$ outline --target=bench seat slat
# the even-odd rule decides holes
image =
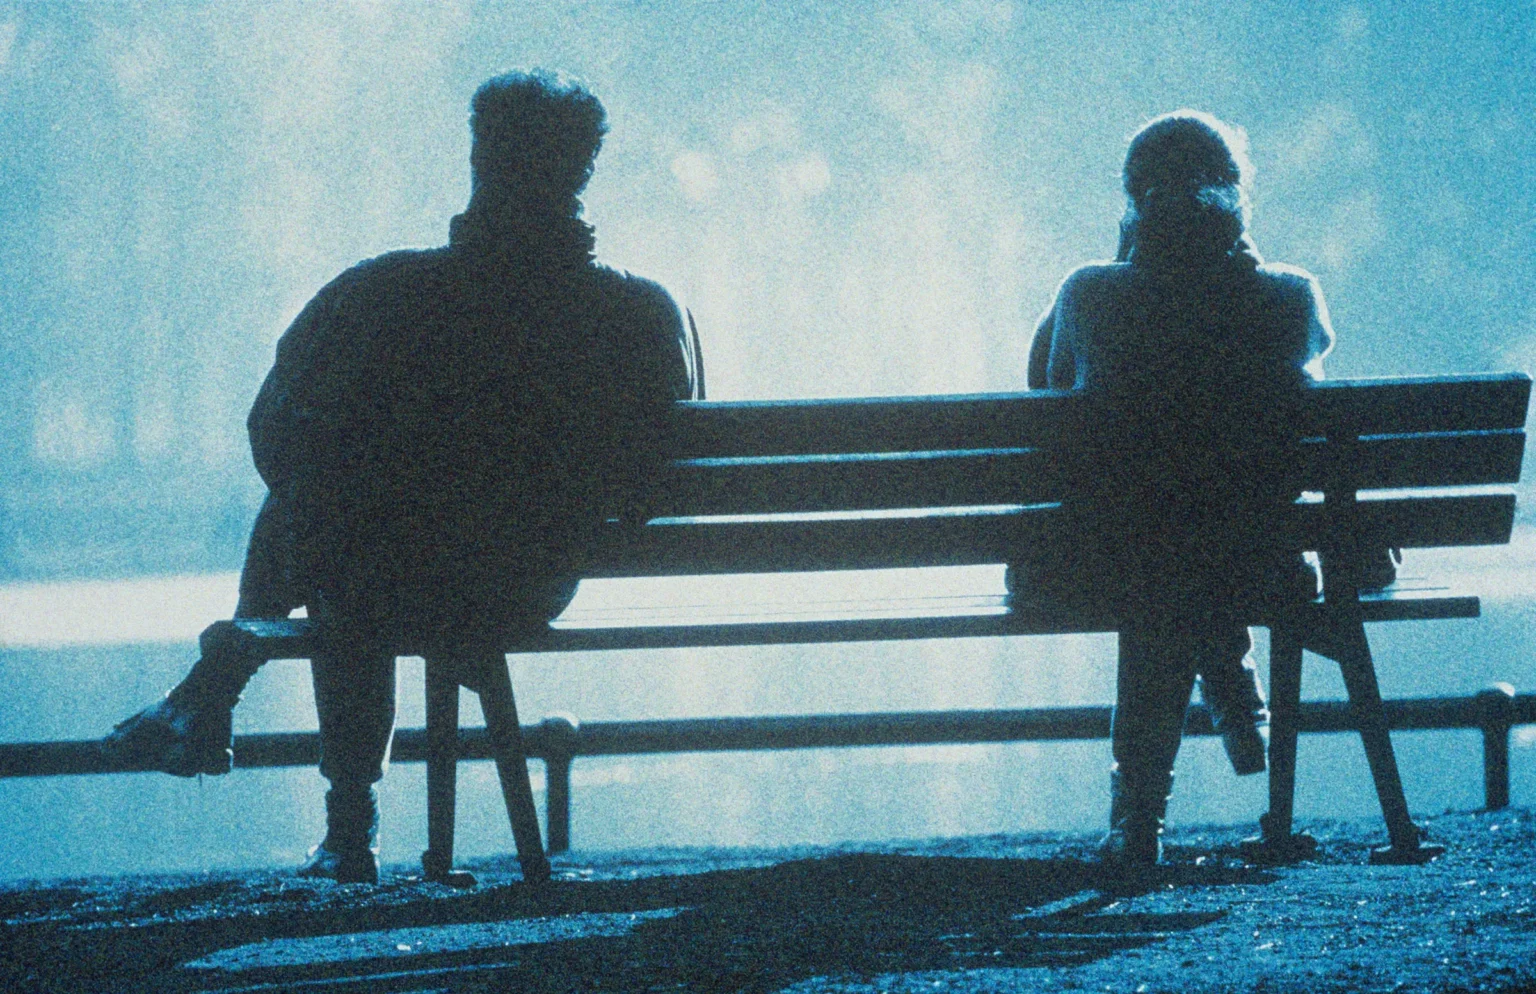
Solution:
[[[546,648],[526,651],[584,651],[614,649],[665,648],[884,641],[918,639],[1005,637],[1025,635],[1109,633],[1116,627],[1112,619],[1077,616],[1057,610],[1026,608],[1001,615],[811,622],[749,623],[720,625],[601,629],[568,629],[552,631]],[[1398,599],[1382,596],[1361,599],[1366,622],[1375,622],[1479,617],[1481,602],[1474,596],[1428,596]],[[1254,618],[1256,625],[1266,619]]]
[[[990,597],[991,613],[953,616],[806,621],[751,621],[723,624],[633,623],[606,626],[603,612],[575,612],[558,620],[547,633],[507,641],[503,647],[507,652],[549,652],[749,645],[802,644],[966,637],[999,637],[1039,634],[1101,633],[1115,630],[1111,619],[1078,616],[1028,603],[1009,611],[1002,596]],[[1479,598],[1440,588],[1378,591],[1360,598],[1365,621],[1376,622],[1478,617],[1480,608]],[[242,620],[217,624],[240,632],[266,658],[308,658],[318,644],[318,626],[308,619]],[[419,655],[425,648],[406,637],[396,647],[400,655]],[[1308,610],[1326,610],[1320,602]]]

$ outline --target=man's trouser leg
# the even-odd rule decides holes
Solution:
[[[234,614],[235,618],[286,618],[295,609],[312,599],[296,580],[296,554],[290,504],[269,493],[254,521],[240,578],[238,600]],[[244,688],[264,660],[252,660],[237,653],[214,650],[203,655],[173,693],[196,695],[193,701],[207,701],[209,707],[226,706],[232,709]]]
[[[378,810],[374,788],[387,769],[395,717],[396,671],[394,656],[376,647],[360,646],[356,648],[316,653],[311,662],[322,752],[319,772],[331,783],[326,799],[328,832],[301,873],[334,878],[341,882],[376,882]]]
[[[301,576],[291,502],[269,493],[254,521],[241,573],[235,618],[285,618],[296,608],[309,602],[311,592]]]

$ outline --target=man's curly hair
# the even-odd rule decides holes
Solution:
[[[606,113],[601,102],[582,85],[556,73],[536,70],[497,75],[480,86],[472,99],[470,124],[473,138],[471,162],[475,190],[490,188],[517,199],[559,202],[577,196],[587,184],[607,129]]]

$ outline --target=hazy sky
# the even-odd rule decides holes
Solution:
[[[260,492],[246,452],[243,417],[285,324],[320,286],[355,261],[398,247],[440,244],[468,192],[467,103],[478,82],[505,68],[544,65],[583,77],[608,105],[613,128],[586,199],[604,260],[663,281],[692,307],[701,328],[712,396],[720,399],[1021,389],[1027,336],[1061,276],[1076,263],[1111,253],[1122,203],[1117,176],[1127,137],[1150,115],[1185,105],[1206,109],[1248,129],[1257,166],[1255,236],[1266,255],[1312,269],[1322,280],[1339,334],[1333,376],[1525,368],[1536,358],[1531,181],[1536,5],[1529,3],[1178,3],[1101,0],[929,3],[461,3],[0,3],[0,401],[12,415],[0,428],[0,465],[89,502],[113,481],[168,481],[173,494],[227,492],[232,535]]]

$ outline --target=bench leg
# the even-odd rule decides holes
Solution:
[[[527,758],[508,669],[502,658],[486,668],[484,685],[478,689],[524,880],[529,883],[540,884],[549,880],[550,866],[544,851],[528,773]]]
[[[1298,736],[1303,647],[1295,628],[1288,622],[1272,625],[1270,654],[1271,714],[1268,754],[1269,774],[1269,811],[1260,818],[1261,837],[1244,846],[1251,858],[1270,863],[1286,863],[1308,858],[1316,851],[1317,843],[1311,835],[1292,832]]]
[[[456,675],[443,662],[427,659],[426,664],[427,803],[428,815],[428,848],[421,858],[425,879],[461,887],[472,887],[477,882],[471,874],[453,871],[458,745],[459,686]]]
[[[571,759],[567,756],[547,758],[545,763],[546,779],[546,816],[548,835],[548,850],[550,854],[567,853],[570,849],[570,803]]]
[[[1422,832],[1411,820],[1390,736],[1373,661],[1363,624],[1351,623],[1342,626],[1336,634],[1337,653],[1335,657],[1341,668],[1351,706],[1351,711],[1362,740],[1388,831],[1390,846],[1372,851],[1372,863],[1415,864],[1427,862],[1444,852],[1444,847],[1422,844]]]

